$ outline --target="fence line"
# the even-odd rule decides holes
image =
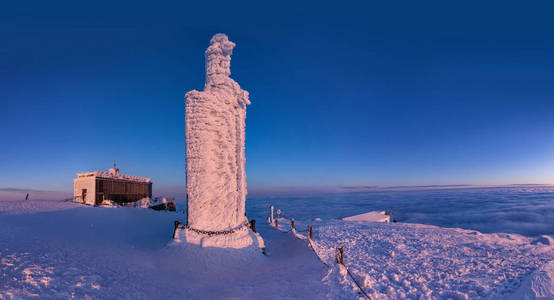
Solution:
[[[323,260],[319,255],[315,249],[312,243],[311,239],[308,238],[308,245],[309,245],[311,250],[315,253],[316,257],[325,265],[328,267],[330,267],[330,265]]]
[[[294,223],[294,219],[290,217],[291,223],[291,229],[287,231],[282,231],[279,227],[278,218],[284,218],[284,215],[279,214],[277,218],[273,218],[273,205],[271,205],[270,210],[271,212],[267,219],[272,226],[278,230],[284,233],[293,232],[294,236],[299,239],[307,239],[309,247],[313,251],[316,256],[324,265],[328,267],[332,267],[331,265],[324,261],[317,251],[313,244],[311,233],[312,233],[311,226],[310,226],[305,230],[298,232],[309,232],[309,236],[304,236],[297,233]],[[355,284],[361,292],[367,299],[371,300],[371,298],[365,291],[357,281],[352,274],[346,265],[344,264],[343,257],[342,247],[337,247],[337,254],[335,257],[335,261],[339,266],[344,268],[347,272],[347,274],[350,278]],[[270,221],[274,219],[274,223]]]

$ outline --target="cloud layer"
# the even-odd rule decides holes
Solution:
[[[396,219],[401,222],[429,224],[445,227],[455,227],[477,230],[483,232],[504,232],[517,233],[529,236],[536,236],[544,234],[554,235],[554,187],[538,185],[517,185],[519,186],[480,188],[461,188],[407,191],[385,191],[350,193],[319,196],[293,197],[255,197],[246,202],[249,215],[265,218],[269,204],[273,204],[280,208],[284,214],[297,219],[310,220],[316,217],[325,218],[340,218],[362,213],[373,210],[392,210]]]

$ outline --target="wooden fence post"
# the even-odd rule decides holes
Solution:
[[[253,218],[250,222],[252,231],[255,233],[256,233],[255,224],[256,224],[256,220],[254,219]]]
[[[294,219],[291,219],[291,230],[295,230],[295,223]]]
[[[312,238],[312,226],[309,226],[308,229],[308,236],[311,241]]]
[[[275,219],[275,227],[278,228],[278,219]]]
[[[343,247],[338,247],[337,250],[337,262],[342,265],[344,265],[343,252]]]
[[[177,238],[176,237],[176,234],[178,227],[180,223],[179,221],[174,221],[174,228],[173,239]]]

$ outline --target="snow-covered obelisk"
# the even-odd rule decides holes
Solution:
[[[215,34],[210,41],[210,45],[205,52],[206,66],[206,79],[204,91],[191,91],[185,94],[186,150],[186,173],[188,216],[187,229],[179,233],[179,238],[191,243],[207,246],[241,248],[253,245],[263,246],[263,239],[249,230],[245,214],[246,186],[245,161],[245,129],[246,105],[250,104],[248,92],[241,89],[238,83],[229,77],[231,73],[230,68],[231,55],[235,44],[224,34]]]

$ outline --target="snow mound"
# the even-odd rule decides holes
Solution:
[[[390,222],[390,217],[388,214],[387,216],[385,211],[373,211],[353,216],[344,218],[341,220],[348,221],[359,221],[378,222]]]
[[[550,245],[554,245],[554,239],[551,237],[546,235],[542,235],[542,236],[536,239],[532,244],[537,244]]]
[[[143,198],[134,203],[133,206],[139,208],[148,208],[150,205],[151,199],[149,198]]]
[[[348,277],[347,271],[345,267],[337,264],[330,267],[327,274],[322,280],[329,288],[327,295],[327,299],[347,300],[354,299],[365,299],[360,293],[355,285]]]
[[[167,204],[171,202],[174,202],[174,200],[168,200],[168,199],[164,197],[160,198],[156,197],[154,198],[150,198],[146,197],[137,201],[132,205],[133,207],[142,208],[147,208],[158,205],[163,204]]]

